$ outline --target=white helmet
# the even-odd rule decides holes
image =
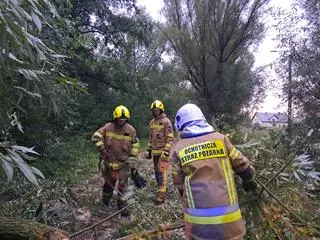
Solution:
[[[188,103],[183,106],[177,111],[175,119],[175,125],[176,129],[180,131],[183,126],[185,123],[197,120],[205,120],[206,122],[206,119],[201,110],[198,106],[194,104]]]

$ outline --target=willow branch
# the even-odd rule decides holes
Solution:
[[[115,239],[118,240],[123,240],[136,239],[137,237],[143,239],[148,236],[148,240],[151,236],[151,235],[155,235],[182,228],[184,228],[185,224],[183,223],[175,223],[173,224],[164,224],[160,225],[157,229],[154,229],[137,233],[133,234],[121,238]]]
[[[280,201],[277,196],[276,196],[262,183],[257,179],[255,180],[272,198],[280,205],[290,214],[297,220],[303,224],[303,225],[312,227],[313,228],[314,228],[316,233],[319,234],[319,232],[315,229],[320,229],[319,227],[315,226],[309,224],[297,215],[291,210]]]
[[[109,216],[96,223],[93,225],[83,229],[82,230],[75,233],[71,235],[70,234],[70,238],[72,238],[81,234],[101,224],[109,220],[123,211],[133,204],[133,202],[132,202],[116,212]]]

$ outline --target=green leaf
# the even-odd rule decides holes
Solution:
[[[26,78],[29,80],[36,80],[38,78],[37,74],[33,71],[29,69],[25,69],[21,68],[17,71],[20,73]]]
[[[45,179],[45,177],[42,173],[41,171],[34,167],[31,167],[31,168],[33,172],[33,173],[37,175],[43,179]]]
[[[12,12],[17,18],[18,19],[21,21],[23,21],[23,18],[19,13],[16,8],[18,6],[14,6],[11,4],[15,2],[13,1],[11,1],[10,7],[12,8],[10,8]]]
[[[17,161],[17,165],[18,167],[27,179],[33,184],[37,186],[39,185],[39,184],[34,174],[33,173],[32,167],[31,167],[27,164],[24,162]]]
[[[51,99],[52,104],[54,112],[54,113],[58,113],[59,111],[59,109],[54,99]]]
[[[40,19],[37,14],[36,15],[33,11],[31,14],[33,22],[34,22],[37,27],[39,31],[39,33],[42,29],[42,23]]]
[[[27,90],[24,88],[16,86],[13,87],[20,90],[21,90],[29,95],[33,97],[36,97],[41,98],[42,96],[40,94],[31,92]]]
[[[18,153],[24,158],[22,159],[25,159],[29,161],[34,161],[38,159],[35,157],[30,156],[22,152]]]
[[[7,159],[7,156],[6,156],[1,153],[0,154],[0,158],[2,162],[2,167],[4,170],[8,180],[11,181],[13,177],[13,168]]]
[[[15,146],[11,146],[14,151],[20,151],[24,153],[30,153],[38,155],[40,155],[39,153],[33,150],[34,148],[35,147],[30,148],[26,148],[28,147],[13,145]]]
[[[10,27],[11,28],[7,27],[8,34],[9,33],[13,38],[18,39],[20,39],[24,44],[27,40],[27,36],[26,38],[25,30],[19,26],[17,22],[10,22],[9,20],[8,24]],[[19,41],[18,43],[20,43]]]
[[[9,152],[8,156],[12,159],[17,166],[27,179],[33,184],[37,186],[39,185],[37,180],[35,176],[31,167],[26,163],[25,162],[20,155],[16,152],[12,150],[8,149],[6,150]]]
[[[8,55],[10,59],[11,59],[19,63],[23,64],[24,62],[15,57],[12,53],[9,53]]]
[[[31,21],[32,21],[32,17],[25,11],[24,10],[24,9],[17,5],[16,7],[15,5],[15,9],[21,14],[19,15],[23,16],[26,20]]]
[[[50,55],[55,58],[67,58],[67,56],[65,55],[55,54]]]
[[[20,132],[24,133],[22,125],[20,121],[17,121],[17,127]]]
[[[24,161],[20,155],[16,152],[15,151],[10,149],[6,149],[9,154],[7,156],[14,161],[13,162],[13,163],[18,162],[24,162]]]

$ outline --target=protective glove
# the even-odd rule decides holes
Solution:
[[[246,192],[250,191],[254,191],[253,192],[257,189],[257,184],[255,180],[255,171],[254,167],[250,165],[247,169],[241,172],[237,173],[241,178],[242,179],[242,183],[243,187]]]
[[[168,152],[164,150],[161,155],[159,161],[167,161],[168,163],[169,157],[169,152]]]
[[[254,192],[255,192],[257,188],[257,184],[255,180],[253,180],[249,182],[244,181],[243,180],[242,185],[244,189],[244,191],[249,192],[249,191]]]
[[[131,169],[131,177],[134,182],[135,186],[138,188],[144,188],[146,185],[146,180],[138,173],[137,169]]]
[[[160,171],[162,172],[167,169],[168,169],[169,165],[169,153],[167,151],[163,151],[163,153],[161,155],[159,160],[160,164]]]

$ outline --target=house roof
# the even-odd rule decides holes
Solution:
[[[276,118],[276,122],[281,123],[287,123],[288,121],[288,117],[286,113],[282,113],[280,112],[276,113],[270,112],[256,112],[253,117],[253,118],[257,115],[261,122],[272,122],[272,119]]]

